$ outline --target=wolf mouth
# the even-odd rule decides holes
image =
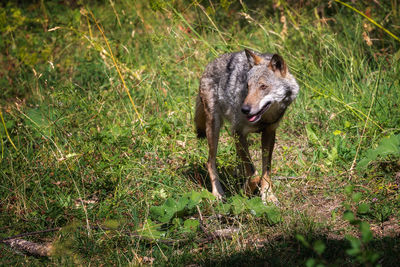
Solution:
[[[260,120],[261,116],[268,110],[271,105],[271,102],[267,102],[263,107],[258,113],[252,115],[248,115],[247,118],[249,122],[255,123]]]

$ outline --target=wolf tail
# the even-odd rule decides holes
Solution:
[[[203,104],[199,95],[198,95],[196,100],[195,117],[195,125],[198,139],[199,138],[205,138],[206,136],[206,116]]]

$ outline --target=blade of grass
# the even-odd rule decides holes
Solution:
[[[300,75],[298,75],[297,78],[299,80],[308,88],[312,91],[323,97],[327,97],[338,103],[339,103],[345,106],[345,108],[352,112],[356,117],[363,121],[365,120],[362,117],[366,118],[366,121],[370,121],[371,122],[381,130],[384,131],[384,130],[378,123],[373,120],[366,114],[360,110],[351,106],[351,105],[331,93],[330,95],[325,94],[325,93],[314,88],[314,87],[307,83],[305,79],[302,79]],[[318,81],[314,79],[314,81],[318,83],[321,87],[326,88],[323,84]],[[301,72],[297,72],[294,68],[293,71],[299,74]],[[312,79],[312,77],[307,77]]]
[[[89,10],[88,11],[88,12],[92,18],[101,34],[106,44],[109,51],[110,56],[113,61],[114,66],[117,71],[118,74],[125,90],[129,98],[133,108],[136,114],[145,133],[147,132],[144,128],[143,121],[131,96],[131,95],[120,70],[117,63],[107,38],[105,35],[103,28],[100,26],[93,13]]]
[[[2,135],[0,134],[1,148],[1,161],[4,157],[4,145]]]
[[[115,8],[114,3],[112,0],[109,0],[110,4],[117,19],[118,24],[121,29],[122,27],[122,26],[117,12]]]
[[[339,3],[348,8],[349,8],[359,14],[365,18],[373,24],[382,30],[390,36],[396,40],[400,42],[400,38],[395,35],[384,27],[368,16],[362,12],[348,4],[343,2],[339,0],[335,0],[335,2]]]
[[[1,109],[0,111],[0,115],[2,122],[5,132],[6,135],[8,140],[9,140],[14,149],[18,152],[18,150],[12,140],[7,130],[4,119],[2,113]],[[2,142],[2,156],[3,154],[3,140]]]
[[[226,46],[227,44],[227,43],[223,36],[222,35],[221,31],[220,31],[211,18],[208,14],[204,7],[196,1],[195,3],[203,12],[207,18],[214,27],[215,29],[218,33],[218,34],[224,43]]]
[[[380,65],[378,78],[376,80],[374,91],[372,97],[371,102],[367,116],[367,120],[365,121],[363,129],[361,133],[360,139],[357,148],[356,153],[349,171],[349,180],[353,176],[356,163],[359,152],[362,142],[366,129],[368,123],[368,119],[370,116],[373,105],[374,104],[377,91],[379,83],[381,76],[381,66],[383,65]]]
[[[175,14],[185,23],[187,27],[189,27],[192,32],[205,44],[209,47],[212,53],[216,56],[218,55],[218,52],[203,38],[201,36],[189,23],[183,16],[183,15],[174,8],[169,4],[168,5]]]

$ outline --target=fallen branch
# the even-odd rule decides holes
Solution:
[[[38,256],[49,256],[51,255],[52,245],[50,244],[44,244],[36,243],[21,239],[16,238],[12,239],[8,239],[1,242],[10,246],[10,247],[14,249],[31,255]]]
[[[303,179],[306,177],[302,176],[297,177],[295,176],[275,176],[271,178],[273,179],[271,180],[296,180]]]
[[[61,227],[46,229],[44,230],[32,232],[25,233],[16,235],[2,239],[0,242],[9,246],[13,249],[28,254],[35,256],[50,256],[51,254],[52,244],[50,243],[42,244],[29,241],[19,238],[22,237],[31,236],[40,234],[45,233],[59,231]]]
[[[47,229],[39,231],[25,233],[16,235],[2,239],[0,243],[7,245],[14,249],[27,254],[35,256],[51,256],[52,252],[52,243],[45,243],[45,244],[28,241],[20,238],[23,237],[37,235],[44,233],[54,232],[63,229],[60,227],[55,228]],[[237,233],[240,230],[236,228],[230,228],[215,230],[214,232],[210,232],[204,224],[202,215],[200,214],[199,225],[201,230],[205,233],[206,237],[196,241],[200,244],[204,244],[213,241],[219,237],[224,238],[231,238],[233,234]],[[156,239],[141,235],[136,232],[122,231],[121,233],[125,235],[145,241],[150,242],[156,242],[168,245],[177,244],[183,244],[187,242],[191,242],[193,239]],[[105,230],[116,230],[110,228],[95,226],[91,226],[90,229]]]
[[[197,205],[197,209],[199,214],[199,226],[201,230],[205,233],[207,237],[200,241],[199,243],[203,244],[214,240],[215,239],[219,237],[226,238],[232,238],[232,234],[240,232],[238,228],[231,228],[233,227],[223,229],[215,230],[214,232],[210,232],[205,225],[203,219],[203,217],[200,210],[198,206]]]
[[[24,237],[29,236],[36,235],[44,233],[59,231],[62,228],[60,227],[55,227],[57,228],[52,228],[39,231],[31,232],[20,234],[5,238],[1,240],[0,239],[0,243],[6,243],[7,240],[21,238],[19,237]]]

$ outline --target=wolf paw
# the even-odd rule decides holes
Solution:
[[[220,201],[223,200],[224,196],[224,192],[221,188],[220,190],[216,190],[215,192],[214,189],[212,193],[216,198],[216,199]]]
[[[244,186],[244,191],[247,196],[251,196],[258,187],[261,179],[260,176],[255,176],[257,177],[250,178],[247,180]]]
[[[267,205],[267,203],[272,203],[276,206],[280,206],[280,203],[276,196],[271,192],[263,193],[261,197],[264,204],[265,205]]]

